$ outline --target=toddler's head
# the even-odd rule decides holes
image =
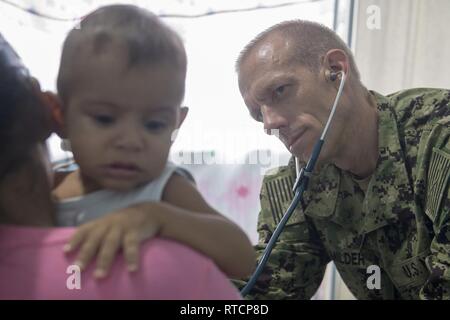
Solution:
[[[181,124],[188,109],[180,107],[184,96],[186,69],[186,55],[184,47],[179,36],[154,15],[146,10],[134,6],[124,5],[114,5],[98,9],[84,18],[79,27],[71,31],[64,43],[57,85],[62,104],[64,123],[61,135],[68,139],[76,161],[79,166],[83,183],[87,189],[92,191],[103,188],[119,190],[127,190],[152,180],[160,174],[166,164],[172,140],[172,134]]]

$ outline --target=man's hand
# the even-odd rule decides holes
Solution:
[[[94,256],[97,254],[96,263],[96,269],[93,275],[97,278],[102,278],[106,277],[113,261],[120,248],[123,249],[123,253],[130,272],[136,271],[138,267],[139,257],[139,246],[141,241],[153,237],[158,234],[161,228],[161,224],[156,213],[151,212],[157,210],[158,203],[152,203],[151,207],[156,210],[149,210],[149,203],[146,203],[145,210],[139,204],[116,212],[80,226],[69,242],[64,248],[64,252],[72,252],[79,247],[79,252],[75,264],[79,265],[81,270],[85,269]]]

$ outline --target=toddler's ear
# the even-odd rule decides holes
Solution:
[[[181,107],[180,110],[180,117],[179,121],[177,125],[177,128],[180,128],[184,121],[188,113],[189,109],[188,107]]]
[[[178,134],[179,129],[184,121],[187,115],[189,109],[187,108],[189,107],[181,107],[180,110],[180,116],[178,122],[174,131],[172,132],[171,137],[171,142],[172,144],[175,140]]]
[[[42,92],[43,99],[49,109],[50,108],[53,127],[54,132],[62,139],[66,138],[65,127],[62,107],[62,102],[58,95],[50,91]]]

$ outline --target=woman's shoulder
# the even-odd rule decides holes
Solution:
[[[143,243],[141,249],[141,255],[143,259],[148,258],[152,265],[156,260],[160,263],[173,263],[176,265],[183,264],[185,268],[189,267],[206,268],[213,264],[212,260],[208,257],[186,245],[176,241],[164,238],[154,238]]]
[[[0,246],[4,248],[10,246],[28,246],[26,245],[37,247],[55,243],[60,243],[66,240],[68,240],[75,231],[75,228],[71,227],[60,227],[62,228],[48,227],[25,226],[17,225],[0,225]]]
[[[241,299],[239,293],[226,276],[216,265],[210,258],[184,244],[171,240],[163,238],[155,238],[143,244],[141,254],[142,260],[140,266],[143,277],[148,277],[153,278],[151,274],[151,269],[156,270],[158,279],[162,280],[159,293],[161,298],[178,299]],[[155,287],[159,287],[157,281],[152,281]]]
[[[108,277],[100,282],[93,277],[96,262],[91,262],[87,269],[80,274],[83,285],[82,290],[67,291],[66,283],[74,270],[68,269],[75,259],[76,253],[68,255],[64,254],[62,249],[74,232],[75,228],[43,228],[0,225],[0,250],[4,257],[8,256],[8,263],[2,266],[4,279],[21,279],[21,287],[26,288],[38,279],[42,280],[32,294],[26,293],[17,289],[12,282],[8,290],[16,289],[20,291],[17,296],[34,299],[43,297],[65,299],[83,298],[98,299],[240,299],[238,292],[211,259],[183,244],[164,238],[155,238],[143,242],[141,246],[139,270],[133,273],[128,272],[123,254],[116,257]],[[4,292],[5,296],[11,295]]]

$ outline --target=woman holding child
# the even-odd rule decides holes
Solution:
[[[208,206],[194,186],[179,169],[166,162],[171,142],[166,135],[180,126],[185,113],[179,106],[183,97],[186,62],[183,46],[177,35],[147,11],[129,6],[110,6],[98,10],[84,19],[80,30],[74,30],[66,40],[58,82],[61,97],[42,92],[4,39],[0,38],[0,137],[1,141],[0,180],[0,299],[233,299],[241,297],[212,261],[230,277],[249,275],[254,264],[253,248],[241,229]],[[53,130],[71,141],[75,158],[80,169],[63,177],[55,188],[44,141]],[[71,223],[66,209],[79,206],[85,213],[84,218]],[[147,44],[151,39],[164,51],[159,57]],[[138,38],[142,33],[138,26],[153,26],[151,32],[143,33],[151,38]],[[143,241],[157,235],[172,239]],[[126,22],[138,19],[135,30]],[[169,55],[171,47],[182,51]],[[186,244],[199,252],[194,251],[172,240]],[[95,255],[97,259],[95,266],[89,263]],[[55,224],[68,226],[54,229]],[[78,230],[69,227],[82,224]],[[115,256],[121,248],[124,255]],[[82,59],[75,59],[75,51]],[[106,160],[98,166],[98,159]],[[138,250],[141,240],[144,245]]]

